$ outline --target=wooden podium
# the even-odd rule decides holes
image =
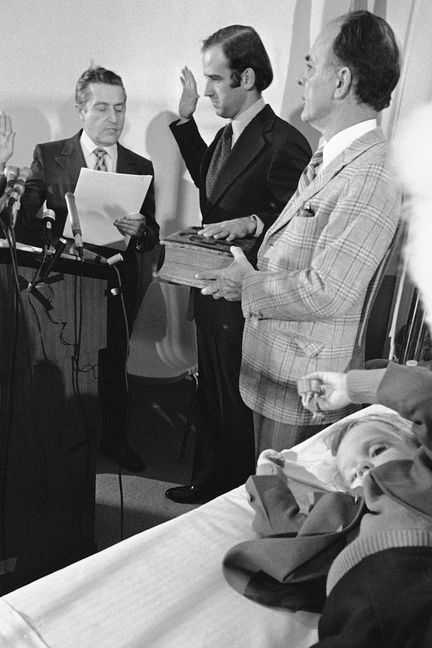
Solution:
[[[106,290],[108,270],[106,266],[59,258],[53,269],[53,274],[61,273],[61,280],[40,288],[40,295],[48,301],[43,304],[24,288],[20,292],[22,309],[14,304],[13,293],[14,278],[9,247],[0,247],[0,390],[1,394],[0,445],[0,594],[5,593],[91,554],[96,550],[94,536],[95,490],[95,447],[100,425],[97,372],[98,351],[106,345]],[[41,253],[19,249],[18,254],[18,272],[22,286],[33,279],[41,261]]]

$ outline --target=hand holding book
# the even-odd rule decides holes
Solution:
[[[251,236],[246,236],[242,238],[236,238],[233,243],[224,238],[219,238],[209,235],[202,235],[203,228],[194,226],[178,231],[165,238],[161,239],[162,251],[155,278],[167,282],[197,287],[202,289],[208,287],[211,280],[202,279],[198,277],[216,272],[233,264],[233,257],[232,250],[243,250],[246,267],[253,267],[246,258],[255,258],[257,239]],[[233,297],[238,292],[230,291],[231,299],[239,300],[239,296]]]
[[[231,246],[230,251],[233,256],[233,261],[228,267],[217,270],[198,273],[195,277],[198,281],[209,282],[200,292],[204,295],[212,295],[214,299],[224,298],[229,301],[241,301],[242,282],[245,275],[249,272],[255,270],[249,262],[241,249],[235,246]]]

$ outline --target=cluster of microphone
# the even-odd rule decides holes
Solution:
[[[26,182],[31,178],[32,172],[30,168],[26,167],[21,168],[9,165],[5,167],[3,174],[0,177],[0,211],[5,221],[9,223],[12,227],[15,225],[16,216],[22,195],[24,194]]]
[[[19,208],[21,198],[25,191],[26,182],[32,178],[32,170],[28,167],[19,167],[8,165],[0,176],[0,213],[5,216],[10,226],[14,227],[16,219],[16,213]],[[75,201],[74,193],[68,192],[65,196],[68,215],[74,240],[74,255],[80,260],[90,260],[96,263],[106,263],[113,265],[123,260],[122,254],[116,254],[108,259],[84,249],[81,228]],[[44,250],[50,250],[53,246],[53,238],[52,234],[56,216],[54,210],[44,207],[42,213],[43,232],[42,236]],[[62,236],[55,246],[48,265],[50,270],[57,259],[63,255],[67,242]]]
[[[7,202],[8,206],[12,206],[15,202],[19,202],[25,190],[25,184],[32,176],[32,172],[30,168],[26,167],[6,166],[3,175],[3,187],[0,186],[2,195],[4,194],[7,198]]]

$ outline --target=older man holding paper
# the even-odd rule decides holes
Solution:
[[[27,184],[16,228],[17,239],[22,242],[40,245],[43,237],[42,221],[36,217],[43,203],[55,212],[56,218],[53,228],[53,243],[62,235],[67,217],[66,193],[75,191],[81,169],[86,168],[123,174],[153,176],[153,166],[150,161],[117,143],[124,127],[126,104],[126,93],[121,78],[113,72],[101,67],[91,67],[82,74],[77,83],[75,95],[76,107],[84,128],[71,138],[37,145],[31,167],[33,176]],[[144,467],[143,463],[126,442],[127,389],[118,362],[126,359],[126,349],[122,308],[119,300],[108,291],[108,330],[110,353],[102,354],[99,368],[103,418],[102,451],[109,456],[114,458],[124,467],[134,472],[140,472]],[[159,229],[154,217],[155,208],[153,182],[151,183],[139,213],[123,215],[114,220],[113,240],[130,237],[126,250],[121,252],[125,261],[119,266],[128,324],[130,330],[136,316],[139,304],[138,283],[138,264],[136,253],[150,250],[158,243]],[[105,256],[113,254],[111,249]],[[83,226],[84,242],[86,238]]]

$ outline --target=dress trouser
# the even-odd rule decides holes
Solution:
[[[225,492],[245,482],[248,477],[255,472],[254,439],[252,411],[244,404],[239,391],[239,381],[244,321],[240,304],[201,295],[198,290],[194,290],[194,312],[197,330],[198,356],[198,408],[196,446],[193,465],[192,482],[207,482],[221,492]]]

